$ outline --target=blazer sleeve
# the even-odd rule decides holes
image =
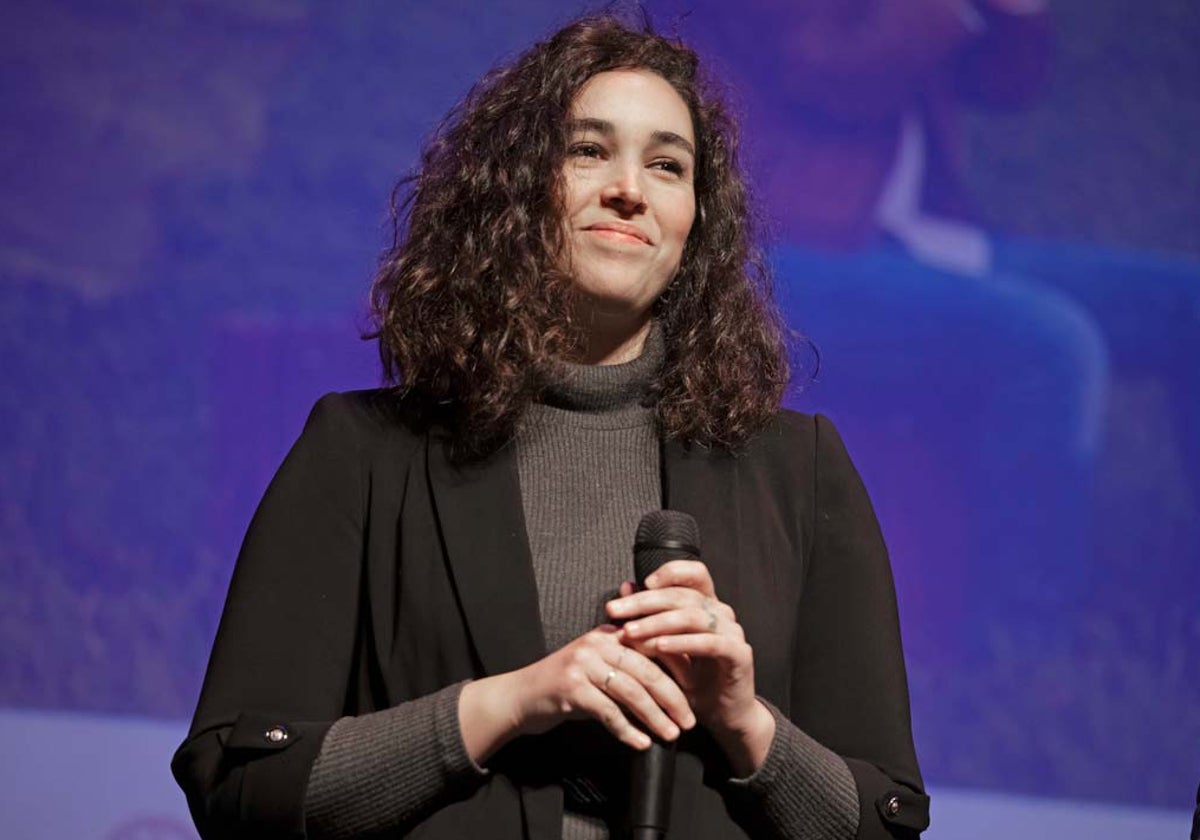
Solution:
[[[858,836],[862,840],[915,837],[929,824],[928,807],[912,741],[908,691],[893,581],[887,552],[869,498],[836,430],[827,418],[815,418],[812,522],[805,576],[800,602],[793,677],[791,718],[802,730],[843,757],[857,785],[860,813]]]
[[[364,417],[356,416],[344,395],[330,394],[316,404],[302,432],[271,483],[254,516],[237,561],[192,727],[172,762],[172,772],[185,793],[201,837],[304,837],[304,790],[326,731],[343,712],[355,644],[365,512]]]

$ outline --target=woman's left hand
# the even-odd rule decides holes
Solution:
[[[607,611],[612,619],[624,621],[620,641],[665,665],[683,690],[698,720],[706,727],[723,748],[737,776],[747,776],[760,766],[774,736],[774,717],[755,695],[753,652],[732,608],[718,599],[707,566],[698,560],[675,560],[664,564],[646,580],[646,589],[637,592],[631,583],[621,585],[621,597],[608,602]]]

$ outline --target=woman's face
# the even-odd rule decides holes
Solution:
[[[666,287],[679,267],[682,252],[695,216],[695,135],[688,107],[671,85],[657,74],[643,70],[619,70],[597,73],[581,88],[572,105],[570,139],[564,173],[565,209],[570,265],[575,282],[599,313],[621,316],[643,316]]]

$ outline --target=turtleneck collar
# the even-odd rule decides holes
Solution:
[[[548,407],[590,414],[624,413],[627,409],[648,409],[647,400],[651,395],[653,384],[662,366],[665,356],[665,343],[658,322],[652,322],[640,355],[631,361],[612,365],[589,365],[558,361],[550,375],[539,402]]]

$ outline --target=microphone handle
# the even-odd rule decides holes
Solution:
[[[676,755],[676,742],[666,743],[654,738],[650,747],[643,752],[635,754],[631,763],[629,812],[627,816],[630,840],[661,840],[665,837],[670,815]]]
[[[630,840],[665,840],[665,833],[653,827],[646,827],[644,826],[633,829],[630,834]]]
[[[664,840],[669,826],[676,756],[676,742],[666,744],[656,738],[648,749],[634,754],[630,763],[630,782],[626,827],[630,840]],[[693,517],[680,511],[661,510],[647,513],[639,523],[634,539],[634,567],[638,588],[644,588],[646,578],[667,561],[681,557],[699,558],[699,529]]]

